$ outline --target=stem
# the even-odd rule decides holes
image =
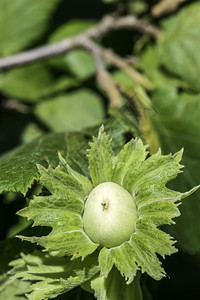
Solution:
[[[135,29],[141,32],[145,32],[151,35],[155,38],[158,38],[160,35],[160,31],[154,26],[140,20],[133,16],[122,17],[117,19],[111,16],[106,16],[102,21],[92,28],[84,32],[84,33],[71,38],[67,38],[53,44],[44,46],[18,54],[8,57],[0,59],[0,69],[5,69],[34,62],[37,61],[65,53],[70,50],[76,48],[84,46],[79,42],[83,39],[99,39],[107,35],[110,31],[122,29]]]

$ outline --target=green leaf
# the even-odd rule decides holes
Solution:
[[[128,4],[128,10],[129,14],[132,14],[137,15],[143,13],[145,13],[148,9],[149,3],[146,3],[146,1],[142,0],[143,1],[139,0],[133,0],[135,1],[130,1]]]
[[[22,281],[19,279],[12,279],[14,280],[7,279],[7,280],[3,282],[1,280],[0,295],[1,299],[20,300],[26,299],[24,295],[30,291],[30,283],[28,282]]]
[[[99,184],[103,182],[107,182],[112,181],[114,164],[114,155],[111,146],[109,138],[104,132],[104,127],[102,126],[99,131],[98,137],[97,138],[93,137],[93,143],[90,144],[91,147],[89,151],[88,149],[89,166],[90,174],[94,187]]]
[[[50,167],[46,169],[41,166],[38,166],[40,174],[40,183],[47,188],[52,195],[35,197],[29,202],[29,206],[19,211],[20,216],[27,217],[29,221],[30,219],[34,220],[33,226],[37,226],[39,225],[52,227],[52,231],[49,235],[40,237],[23,237],[21,238],[32,242],[36,242],[40,245],[44,247],[54,255],[62,256],[67,255],[73,255],[73,259],[80,256],[84,259],[87,255],[93,252],[98,246],[91,241],[85,233],[83,229],[82,215],[84,207],[84,200],[87,194],[82,184],[71,174],[67,174],[58,167],[55,170]]]
[[[47,86],[51,84],[53,80],[52,76],[50,72],[44,65],[40,64],[34,64],[30,66],[20,67],[10,71],[5,72],[0,75],[0,88],[5,94],[5,95],[13,97],[14,99],[18,99],[36,101],[41,95],[41,91]]]
[[[21,137],[22,142],[27,144],[27,143],[31,142],[37,138],[38,138],[44,134],[43,130],[35,123],[29,123],[29,124],[25,126],[23,131]]]
[[[171,87],[161,87],[153,94],[153,104],[156,106],[157,114],[154,120],[154,125],[159,135],[159,138],[164,152],[167,153],[170,151],[176,151],[182,147],[184,147],[184,151],[183,162],[186,167],[183,175],[176,178],[170,185],[170,187],[184,191],[184,190],[193,186],[199,184],[200,172],[199,164],[200,158],[199,144],[200,136],[200,125],[199,121],[200,107],[200,95],[190,95],[185,93],[179,94],[175,88]],[[181,217],[177,219],[176,225],[173,229],[173,233],[178,241],[180,247],[187,251],[200,253],[200,245],[199,238],[200,224],[199,219],[200,209],[199,205],[200,193],[198,191],[182,204],[180,208],[181,212]]]
[[[119,1],[120,0],[101,0],[104,2],[110,4],[111,3],[115,3]]]
[[[101,267],[101,274],[106,277],[107,277],[113,266],[114,264],[120,272],[122,276],[125,276],[126,283],[129,284],[133,281],[137,271],[139,269],[134,258],[131,245],[128,243],[124,243],[123,247],[117,247],[109,249],[103,248],[100,253],[99,256],[99,263]]]
[[[95,74],[96,69],[96,65],[95,64],[94,59],[90,53],[80,49],[76,49],[76,50],[71,51],[65,55],[63,61],[65,64],[67,69],[75,76],[80,79],[84,80],[91,76]]]
[[[81,184],[87,196],[90,193],[93,187],[89,179],[84,176],[80,174],[74,170],[69,166],[61,155],[62,154],[58,153],[59,157],[61,163],[71,176],[75,178],[78,183]]]
[[[11,238],[0,242],[0,298],[3,299],[20,300],[25,299],[24,294],[30,291],[30,282],[23,282],[17,278],[13,278],[11,279],[7,272],[8,272],[10,268],[9,264],[11,260],[16,259],[23,250],[26,254],[27,252],[32,253],[34,248],[30,243],[24,243],[18,239],[14,238]]]
[[[123,182],[127,175],[128,177],[131,171],[132,172],[134,167],[139,163],[144,161],[148,152],[147,153],[145,149],[148,147],[144,147],[144,146],[141,140],[135,139],[136,140],[131,140],[131,142],[127,143],[117,156],[115,158],[115,167],[114,172],[113,181],[123,186]]]
[[[98,277],[90,282],[92,287],[95,291],[95,295],[98,300],[117,300],[115,299],[124,300],[122,299],[131,300],[142,300],[142,294],[140,286],[140,276],[138,272],[138,274],[135,278],[133,283],[129,285],[126,284],[124,280],[120,275],[118,271],[114,268],[110,273],[107,278],[103,277]]]
[[[39,63],[28,66],[23,66],[0,74],[0,90],[7,96],[27,102],[38,102],[42,97],[46,97],[60,91],[65,90],[70,87],[70,88],[76,86],[78,83],[76,79],[70,77],[55,79],[49,68],[44,64]]]
[[[29,143],[17,148],[9,153],[2,156],[0,160],[0,193],[8,191],[20,192],[26,194],[29,187],[33,184],[34,180],[39,178],[38,171],[36,165],[37,163],[44,164],[46,160],[54,166],[58,165],[58,157],[57,152],[60,151],[65,157],[69,141],[70,145],[70,149],[71,153],[84,142],[85,142],[82,135],[74,134],[72,135],[68,134],[61,133],[57,134],[50,134],[39,138]]]
[[[200,91],[199,83],[200,69],[200,56],[197,50],[200,46],[199,39],[200,11],[200,3],[196,2],[182,9],[180,12],[169,19],[166,20],[163,24],[164,31],[162,37],[159,41],[158,48],[161,62],[167,70],[183,79],[189,84],[192,89],[196,91]]]
[[[79,258],[74,261],[69,260],[71,259],[65,257],[61,258],[57,258],[53,257],[48,254],[45,254],[40,251],[35,251],[35,253],[31,255],[30,254],[26,255],[22,254],[20,258],[11,262],[10,264],[13,268],[10,273],[12,274],[11,280],[15,278],[21,278],[26,281],[27,280],[36,282],[31,285],[32,292],[26,295],[30,300],[37,299],[47,299],[53,298],[70,290],[82,284],[90,279],[99,272],[99,268],[97,264],[97,258],[96,254],[91,255],[82,262]]]
[[[80,34],[84,32],[93,26],[96,23],[92,20],[89,20],[73,19],[64,24],[58,28],[51,34],[49,38],[49,42],[52,43],[62,40],[63,38],[67,38],[72,37],[76,35]]]
[[[58,4],[59,0],[52,0],[50,1],[46,0],[42,1],[38,0],[13,0],[11,5],[5,0],[0,0],[0,51],[1,55],[5,56],[19,51],[26,47],[37,40],[43,34],[46,29],[48,25],[48,20],[52,12]]]
[[[14,237],[18,234],[19,234],[23,231],[30,227],[30,224],[31,226],[32,222],[27,221],[27,219],[19,217],[18,218],[17,223],[16,223],[9,228],[6,235],[6,238],[10,238]]]
[[[113,74],[113,78],[114,80],[120,87],[124,92],[133,97],[133,101],[135,102],[136,106],[136,108],[140,110],[141,109],[149,111],[153,110],[152,109],[152,104],[150,99],[147,95],[143,88],[138,84],[135,82],[134,82],[132,78],[122,71],[115,71]]]
[[[55,98],[48,100],[37,105],[35,113],[40,119],[42,121],[54,131],[65,131],[63,130],[72,131],[79,131],[87,127],[94,126],[98,124],[103,122],[104,116],[104,112],[101,101],[100,97],[92,91],[85,89],[80,89],[80,90],[59,96]]]
[[[139,169],[137,165],[128,172],[127,173],[124,179],[124,186],[133,193],[136,193],[137,197],[137,202],[141,201],[144,203],[146,202],[146,198],[143,196],[149,196],[149,192],[148,189],[151,189],[151,192],[159,193],[159,189],[162,189],[168,181],[176,177],[182,167],[179,163],[181,159],[182,155],[182,151],[178,152],[173,156],[170,154],[166,156],[162,156],[160,149],[158,152],[147,159],[141,164]],[[144,182],[149,183],[149,187],[144,187]],[[137,193],[139,189],[141,194]],[[152,188],[153,185],[154,191]]]
[[[172,85],[173,83],[173,78],[169,77],[167,77],[165,73],[165,76],[160,69],[160,62],[157,48],[150,46],[152,47],[148,47],[142,54],[140,67],[145,71],[145,73],[151,81],[153,83],[154,87],[157,87],[167,85]]]

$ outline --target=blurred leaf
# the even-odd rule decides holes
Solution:
[[[55,79],[50,69],[48,69],[44,64],[38,63],[37,64],[33,64],[29,66],[23,66],[0,74],[0,90],[8,96],[14,98],[28,102],[35,102],[39,101],[39,98],[50,95],[55,93],[77,85],[78,84],[77,79],[72,78],[68,77]]]
[[[178,94],[175,88],[167,86],[156,90],[153,96],[153,104],[155,105],[157,113],[154,117],[153,121],[155,130],[158,132],[162,148],[165,153],[174,152],[184,147],[183,162],[185,166],[184,175],[176,178],[169,186],[175,189],[184,191],[200,183],[200,153],[199,149],[200,143],[200,124],[199,120],[200,110],[200,95]],[[200,224],[199,218],[200,212],[200,192],[198,191],[193,195],[191,195],[186,201],[185,199],[180,207],[181,217],[177,219],[176,224],[172,230],[181,247],[187,251],[200,253],[200,238],[199,240]]]
[[[168,77],[164,76],[160,69],[160,63],[156,47],[149,47],[143,52],[142,57],[142,59],[141,66],[145,72],[145,73],[151,81],[153,83],[154,87],[157,87],[167,85],[169,84],[169,80]]]
[[[151,102],[149,98],[142,87],[138,84],[133,81],[133,79],[122,71],[115,71],[113,74],[113,78],[116,82],[122,89],[123,92],[127,93],[127,94],[133,102],[136,102],[136,107],[137,105],[139,106],[143,109],[147,110],[151,110],[152,106]]]
[[[12,4],[6,0],[0,0],[0,54],[4,56],[17,52],[26,47],[31,43],[35,41],[43,34],[46,29],[48,25],[47,19],[48,20],[52,12],[55,8],[59,1],[60,0],[42,0],[44,1],[36,0],[13,0]]]
[[[104,112],[100,97],[92,91],[84,89],[79,89],[78,91],[72,92],[68,94],[64,94],[52,99],[41,103],[37,105],[35,113],[42,121],[54,131],[65,131],[63,130],[72,131],[79,131],[84,128],[97,125],[103,122],[104,116]]]
[[[10,260],[12,260],[19,255],[20,251],[24,251],[34,249],[32,248],[36,247],[29,243],[24,243],[19,239],[15,238],[11,238],[6,241],[0,241],[0,274],[4,274],[3,273],[8,271],[9,267],[8,264]]]
[[[53,58],[49,61],[52,65],[66,71],[66,70],[70,72],[78,78],[81,79],[85,79],[89,77],[94,74],[96,69],[95,65],[94,60],[91,54],[84,50],[78,49],[74,49],[60,57]],[[72,20],[63,25],[56,30],[50,37],[49,42],[56,42],[65,38],[67,38],[83,33],[96,23],[92,20]]]
[[[91,76],[95,73],[96,68],[95,64],[94,59],[91,54],[85,51],[85,50],[78,49],[70,52],[65,55],[64,60],[65,63],[68,68],[69,71],[78,78],[81,79],[85,79]]]
[[[186,7],[172,17],[166,20],[163,24],[164,31],[162,36],[159,42],[158,47],[161,62],[166,69],[176,75],[183,79],[190,85],[192,89],[199,92],[200,90],[199,80],[200,74],[200,53],[198,50],[200,47],[199,31],[200,21],[200,2],[195,3]]]
[[[7,238],[11,238],[18,234],[24,230],[32,224],[32,221],[28,221],[27,219],[20,217],[18,218],[18,222],[9,228],[9,229],[6,236]]]
[[[29,123],[24,129],[21,136],[21,139],[23,143],[28,143],[44,134],[44,133],[36,123]]]
[[[53,78],[51,73],[41,64],[34,64],[32,65],[23,67],[23,66],[10,71],[5,72],[0,74],[0,89],[8,96],[18,99],[35,101],[39,98],[41,94],[41,90],[52,83]]]
[[[101,0],[104,2],[110,4],[111,3],[115,3],[120,1],[118,0]]]
[[[158,51],[157,47],[151,47],[151,46],[146,49],[145,50],[142,54],[141,60],[139,65],[144,71],[147,76],[151,81],[153,84],[154,88],[156,88],[166,86],[172,86],[177,87],[177,86],[185,89],[189,89],[189,84],[182,79],[171,76],[162,70],[158,53]]]
[[[96,23],[92,20],[79,20],[73,19],[64,24],[57,29],[50,35],[49,42],[51,43],[56,42],[63,39],[64,38],[68,38],[82,33],[87,30]]]
[[[22,282],[22,281],[18,279],[13,279],[11,282],[7,273],[8,272],[10,268],[9,266],[9,262],[14,259],[17,258],[22,251],[26,253],[26,252],[30,253],[33,251],[34,247],[33,245],[29,243],[23,242],[21,240],[14,238],[10,238],[12,239],[8,239],[5,241],[1,241],[0,244],[0,299],[13,300],[19,300],[26,299],[25,294],[26,293],[30,291],[29,284],[31,283],[27,282]]]
[[[129,1],[128,4],[128,10],[130,14],[140,14],[145,12],[148,8],[148,3],[147,5],[146,1],[142,0],[136,0],[132,1]]]
[[[41,91],[41,96],[44,97],[45,97],[56,94],[57,93],[65,90],[79,86],[80,83],[78,79],[73,77],[66,76],[62,76],[57,79],[54,79],[51,83],[51,85],[47,86],[46,87],[46,88]]]
[[[2,280],[0,288],[0,297],[1,299],[12,300],[24,300],[28,298],[24,295],[30,291],[30,283],[28,282],[23,281],[19,279],[13,279],[12,281],[5,277],[4,276],[4,280]]]

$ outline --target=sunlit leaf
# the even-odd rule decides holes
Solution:
[[[59,0],[50,0],[52,1],[44,0],[43,1],[37,0],[13,0],[12,5],[6,0],[1,0],[0,3],[0,52],[1,56],[8,55],[17,52],[26,47],[31,43],[37,40],[43,34],[46,29],[48,24],[47,20],[48,20],[53,10],[59,2]]]
[[[158,45],[158,48],[161,62],[167,70],[181,78],[185,80],[190,86],[194,90],[199,92],[200,90],[199,84],[200,64],[200,57],[198,49],[200,45],[199,42],[200,9],[200,3],[196,2],[182,9],[179,13],[168,19],[163,23],[163,33]]]
[[[15,99],[22,100],[26,102],[39,102],[40,99],[48,96],[75,86],[79,83],[77,80],[71,77],[66,77],[54,78],[53,74],[49,68],[44,64],[39,63],[28,66],[25,66],[10,70],[0,74],[0,90],[7,96],[12,97]]]
[[[54,131],[79,131],[84,128],[97,125],[102,123],[104,118],[104,111],[101,103],[101,99],[98,95],[93,92],[89,90],[84,89],[80,89],[80,90],[66,94],[61,95],[52,99],[45,101],[37,105],[35,112],[40,119],[42,121]]]

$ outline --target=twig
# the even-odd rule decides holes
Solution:
[[[110,107],[120,107],[122,104],[121,98],[117,88],[116,87],[112,79],[106,69],[103,70],[97,74],[97,78],[99,82],[103,87],[107,94],[110,100]]]
[[[176,10],[180,4],[188,0],[163,0],[154,6],[153,7],[151,12],[154,17],[159,17],[164,14],[169,13],[170,13]]]
[[[139,84],[146,88],[146,89],[150,90],[153,88],[152,85],[148,79],[144,76],[135,70],[123,59],[115,53],[112,51],[102,47],[93,43],[91,44],[93,44],[92,48],[94,49],[95,46],[96,50],[96,53],[98,50],[98,55],[101,56],[110,63],[117,67],[121,69],[135,81]],[[89,52],[91,50],[87,47],[87,41],[84,46],[82,42],[82,44],[84,48],[88,48]],[[89,41],[88,41],[89,44],[91,42]]]
[[[28,51],[8,57],[0,59],[0,69],[5,69],[20,65],[22,65],[62,54],[74,48],[81,47],[80,41],[82,38],[93,39],[100,39],[111,31],[115,30],[124,29],[135,29],[149,34],[156,38],[160,37],[160,32],[157,28],[142,21],[133,16],[124,17],[117,19],[111,16],[106,16],[99,24],[80,35],[71,38],[67,38],[53,44],[44,46]]]
[[[111,106],[121,106],[121,98],[117,88],[114,82],[109,74],[105,68],[101,57],[102,57],[114,65],[121,69],[131,77],[135,81],[141,85],[148,89],[152,89],[152,86],[148,79],[128,65],[129,64],[112,51],[95,44],[94,42],[86,38],[82,38],[79,42],[81,43],[82,47],[86,49],[91,52],[94,58],[96,63],[97,73],[97,79],[104,89],[110,98]]]
[[[101,55],[108,61],[112,64],[121,69],[126,73],[135,81],[146,88],[147,89],[151,90],[152,89],[152,85],[148,79],[135,70],[124,60],[112,51],[104,48],[101,48]]]
[[[2,104],[1,104],[3,108],[3,109],[8,110],[16,110],[18,112],[25,114],[27,114],[31,112],[31,110],[29,106],[14,99],[6,99],[8,100],[3,100]]]
[[[75,37],[63,39],[62,41],[25,52],[5,58],[0,59],[0,69],[5,69],[26,64],[47,58],[59,55],[65,53],[70,50],[76,48],[83,48],[91,52],[95,60],[97,72],[97,79],[107,94],[110,101],[110,106],[112,107],[121,106],[121,100],[120,93],[117,88],[109,73],[104,66],[103,59],[107,60],[114,65],[123,70],[138,83],[149,89],[151,88],[150,82],[142,75],[130,67],[127,62],[112,52],[99,46],[93,42],[93,39],[100,39],[111,31],[122,29],[136,29],[141,32],[145,32],[157,39],[160,35],[160,31],[155,27],[135,18],[134,16],[122,17],[117,19],[111,16],[107,16],[98,24],[94,27]]]
[[[107,94],[110,101],[110,107],[120,107],[122,104],[120,94],[117,88],[108,71],[105,69],[104,64],[101,57],[101,48],[94,43],[93,41],[86,39],[82,39],[81,43],[83,47],[89,51],[93,56],[96,64],[97,74],[97,79],[100,84],[103,88],[104,90]]]

